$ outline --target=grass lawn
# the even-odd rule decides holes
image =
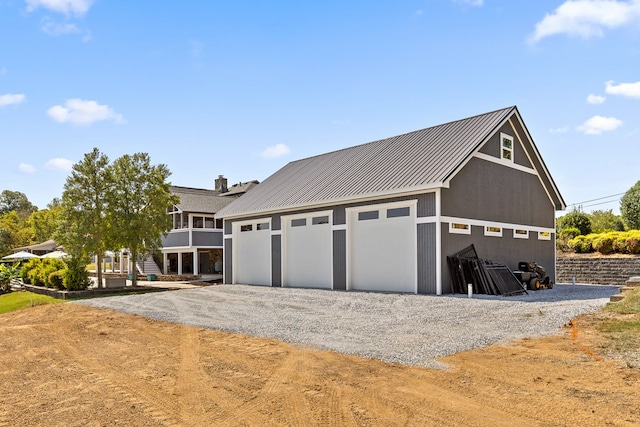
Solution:
[[[0,314],[1,314],[17,310],[27,307],[37,305],[53,303],[59,303],[65,301],[46,296],[28,292],[11,292],[11,293],[0,295]]]

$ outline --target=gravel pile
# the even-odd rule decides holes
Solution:
[[[471,300],[465,295],[435,296],[336,291],[232,285],[221,285],[202,288],[85,300],[76,303],[144,316],[154,319],[261,337],[275,338],[289,343],[406,364],[438,368],[444,367],[436,358],[454,353],[521,338],[557,334],[561,327],[580,314],[598,310],[608,302],[610,295],[618,292],[618,287],[589,285],[557,285],[552,289],[511,297],[475,295]]]

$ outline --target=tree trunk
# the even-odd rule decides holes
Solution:
[[[97,287],[99,288],[103,288],[102,271],[102,255],[99,251],[96,256],[96,265],[95,263],[96,268],[97,282]]]
[[[132,285],[133,287],[137,286],[137,251],[133,250],[130,250],[131,263],[132,267]]]

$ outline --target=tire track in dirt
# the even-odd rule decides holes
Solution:
[[[259,409],[265,406],[270,406],[273,400],[279,396],[278,392],[282,394],[282,387],[285,382],[285,378],[290,378],[297,368],[299,361],[297,355],[289,353],[284,360],[280,360],[277,367],[268,378],[266,382],[256,396],[249,401],[240,405],[226,410],[216,421],[221,425],[238,425],[242,423],[244,419],[248,417],[254,419],[259,416],[264,418],[264,424],[271,424],[274,420],[269,420],[268,416],[260,412]],[[286,393],[287,400],[286,425],[305,425],[308,420],[301,412],[299,397],[292,393]]]
[[[199,330],[192,327],[184,327],[180,329],[180,340],[179,355],[180,361],[175,388],[175,393],[179,398],[181,413],[181,422],[187,426],[195,426],[202,425],[207,423],[207,410],[205,406],[205,393],[202,392],[210,388],[211,383],[206,372],[202,369],[199,356],[200,346]]]
[[[74,328],[66,327],[50,328],[55,332],[57,340],[57,348],[65,354],[67,360],[72,361],[80,366],[89,384],[96,384],[106,388],[117,395],[122,402],[127,402],[142,410],[161,425],[181,425],[181,417],[182,409],[174,399],[165,391],[153,388],[146,380],[129,374],[119,366],[114,367],[100,361],[98,355],[93,355],[81,350],[82,346],[81,340],[74,340]]]

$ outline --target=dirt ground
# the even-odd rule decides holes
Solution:
[[[34,307],[0,316],[0,426],[267,426],[272,425],[295,426],[461,426],[628,426],[640,424],[640,369],[602,356],[594,316],[581,317],[558,336],[518,341],[506,346],[495,346],[445,357],[448,370],[433,370],[391,364],[324,351],[296,347],[277,341],[173,324],[72,304],[58,304]]]

